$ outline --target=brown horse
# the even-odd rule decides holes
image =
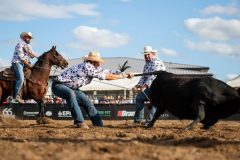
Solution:
[[[38,60],[31,69],[31,73],[29,77],[27,78],[26,83],[26,87],[21,89],[20,94],[24,100],[29,99],[33,99],[38,103],[39,109],[39,117],[43,117],[45,116],[44,109],[44,98],[46,94],[48,87],[48,81],[51,69],[52,66],[61,67],[62,69],[66,68],[68,64],[66,60],[57,52],[56,47],[57,46],[53,46],[50,50],[44,53],[39,57],[38,56]],[[0,105],[11,95],[14,89],[14,85],[13,81],[6,80],[2,79],[0,79]]]

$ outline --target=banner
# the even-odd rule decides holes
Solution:
[[[135,112],[135,108],[134,104],[95,104],[95,106],[103,120],[124,120],[131,119],[133,120]],[[35,120],[38,118],[39,108],[37,104],[3,104],[0,108],[0,112],[3,116],[14,117],[18,119],[27,120]],[[46,117],[57,120],[72,120],[71,111],[67,105],[65,104],[46,104],[44,110]],[[168,112],[164,112],[159,118],[160,119],[179,119]],[[239,114],[235,114],[227,119],[228,120],[240,120],[240,116]],[[81,110],[85,119],[89,119],[88,114],[87,116],[86,112],[82,106]],[[148,112],[148,109],[145,105],[144,110],[145,118]]]

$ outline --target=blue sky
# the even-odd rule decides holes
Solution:
[[[236,0],[172,0],[84,0],[0,0],[0,67],[10,65],[10,63],[16,43],[20,41],[19,34],[24,31],[31,31],[34,37],[32,41],[33,50],[39,55],[50,48],[52,45],[56,45],[59,52],[63,54],[65,58],[79,58],[85,55],[91,50],[96,50],[100,52],[103,57],[127,57],[144,58],[140,53],[145,45],[150,45],[159,51],[158,55],[163,61],[204,66],[210,67],[210,72],[217,78],[225,81],[234,77],[240,74],[240,3]]]

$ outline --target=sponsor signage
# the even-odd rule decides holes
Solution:
[[[117,113],[117,117],[134,117],[135,113],[135,111],[129,111],[123,110],[119,110]]]
[[[37,111],[33,112],[35,111],[25,111],[24,109],[23,114],[23,116],[32,117],[38,117],[36,116],[40,113]]]
[[[64,118],[68,117],[72,117],[71,114],[71,112],[66,110],[60,111],[62,110],[58,111],[58,117],[66,117]]]
[[[107,105],[101,104],[97,104],[99,105],[95,105],[96,109],[98,110],[98,112],[102,118],[103,119],[110,119],[108,120],[114,119],[114,114],[115,106],[112,106],[108,104]]]
[[[4,108],[2,111],[2,115],[4,116],[11,117],[15,117],[15,113],[13,113],[13,108]]]
[[[103,120],[118,120],[133,119],[135,112],[135,108],[134,104],[95,104],[95,106]],[[4,116],[6,116],[17,117],[18,119],[35,120],[37,119],[39,113],[39,109],[37,105],[38,104],[3,104],[0,108],[0,113]],[[60,120],[72,120],[71,112],[69,108],[66,104],[47,104],[45,108],[44,107],[45,116],[46,116],[53,119]],[[176,117],[171,114],[167,112],[165,112],[158,118],[161,119],[177,119]],[[236,114],[226,119],[229,120],[240,120],[240,116]],[[84,109],[81,107],[82,112],[85,119],[89,119]],[[145,109],[145,118],[148,111],[147,107],[146,106]]]
[[[111,113],[113,111],[107,110],[101,110],[97,112],[99,113],[99,114],[104,117],[111,117],[112,116]]]

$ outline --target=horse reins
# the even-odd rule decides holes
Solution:
[[[56,68],[54,72],[56,72],[56,71],[58,67],[62,67],[61,63],[62,61],[63,60],[59,60],[59,58],[52,52],[51,53],[54,57],[55,58],[57,59],[58,63],[59,66],[54,65],[55,69]],[[50,65],[51,67],[52,64],[43,59],[39,57],[36,57],[37,59],[43,62],[45,62],[45,63]],[[36,66],[33,67],[35,67],[43,69],[47,69],[48,71],[48,68]],[[51,68],[50,71],[52,71]],[[46,51],[45,53],[47,53]]]

